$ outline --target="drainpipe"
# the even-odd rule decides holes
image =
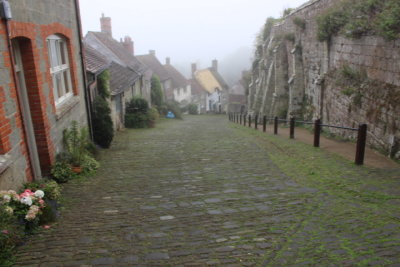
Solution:
[[[81,21],[80,14],[79,0],[75,0],[75,7],[76,19],[78,26],[79,44],[80,48],[81,64],[83,78],[84,88],[84,93],[86,105],[87,118],[88,122],[88,127],[91,140],[94,140],[93,137],[92,118],[91,120],[92,113],[93,107],[92,109],[91,94],[90,89],[87,84],[86,66],[85,61],[85,56],[83,44],[82,40],[83,38],[82,29],[82,25]]]
[[[12,46],[11,33],[9,22],[12,18],[11,9],[8,0],[0,0],[0,9],[1,17],[4,21],[6,28],[6,38],[9,54],[10,59],[12,76],[15,87],[16,93],[17,107],[24,125],[22,129],[27,151],[29,156],[29,164],[32,171],[33,176],[34,180],[39,180],[42,175],[38,159],[35,159],[35,152],[33,152],[29,145],[30,143],[30,139],[28,139],[28,130],[24,119],[26,112],[25,108],[22,104],[22,94],[15,68],[14,51]]]

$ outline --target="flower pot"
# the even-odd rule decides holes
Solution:
[[[71,167],[73,172],[78,174],[82,172],[82,167],[80,166],[73,166]]]

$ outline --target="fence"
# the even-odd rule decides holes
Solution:
[[[314,125],[314,147],[320,147],[320,138],[322,127],[333,128],[358,132],[357,137],[357,141],[355,159],[355,164],[359,165],[363,165],[364,161],[365,153],[367,130],[367,124],[360,124],[358,128],[347,127],[323,124],[319,118],[313,122],[303,121],[292,118],[290,120],[282,119],[277,118],[279,117],[269,118],[263,116],[262,120],[263,132],[266,132],[266,126],[269,121],[273,121],[274,125],[274,134],[277,135],[278,133],[278,126],[280,122],[289,123],[290,130],[289,133],[289,137],[294,140],[295,132],[295,127],[296,123]],[[230,121],[241,124],[242,126],[242,121],[244,126],[252,127],[252,116],[238,113],[229,113],[228,116]],[[258,115],[254,115],[254,127],[257,131],[260,120]]]

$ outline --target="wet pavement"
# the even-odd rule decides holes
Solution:
[[[359,200],[346,195],[329,194],[318,186],[306,185],[287,175],[276,166],[268,155],[268,148],[258,145],[254,136],[244,134],[230,124],[225,116],[191,116],[182,121],[163,121],[155,129],[127,130],[118,134],[112,148],[101,153],[100,158],[102,166],[95,177],[66,185],[64,190],[65,206],[58,223],[49,230],[43,230],[18,250],[16,266],[267,266],[366,266],[371,265],[400,266],[400,213],[398,208],[400,192],[394,197],[383,202]],[[375,217],[379,217],[380,225],[375,224]],[[393,209],[385,211],[385,206]]]

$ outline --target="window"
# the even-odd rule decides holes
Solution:
[[[64,39],[56,35],[52,35],[47,38],[48,53],[49,55],[50,67],[50,71],[52,79],[53,85],[53,90],[55,102],[56,105],[60,104],[68,98],[72,96],[71,76],[67,50],[67,43]]]

